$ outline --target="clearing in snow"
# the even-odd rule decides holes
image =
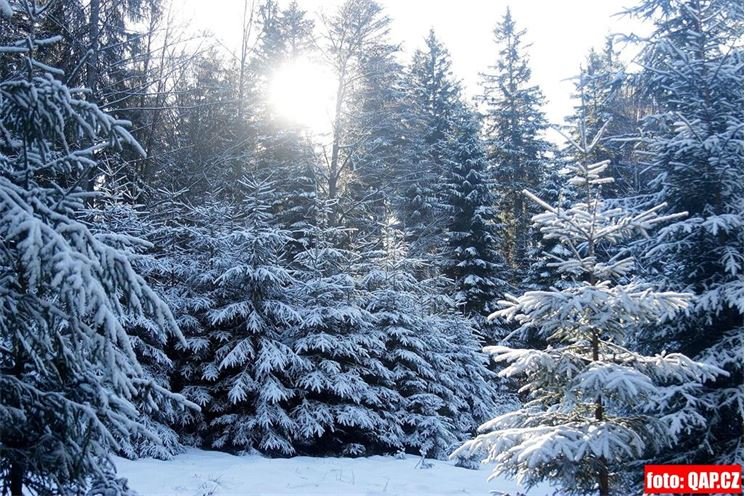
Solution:
[[[218,452],[189,449],[185,453],[167,461],[151,459],[129,460],[121,458],[115,459],[119,474],[129,480],[129,486],[142,496],[239,496],[308,495],[378,496],[443,496],[448,495],[501,496],[545,496],[553,494],[553,490],[545,486],[536,487],[528,492],[520,492],[515,482],[502,479],[486,481],[489,473],[487,465],[481,470],[472,470],[456,467],[452,462],[425,460],[427,468],[421,469],[421,457],[407,455],[401,458],[381,456],[362,458],[331,458],[297,457],[285,459],[271,459],[256,455],[236,456]]]

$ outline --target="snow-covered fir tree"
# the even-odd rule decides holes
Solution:
[[[498,212],[504,227],[501,246],[507,261],[516,272],[518,279],[526,268],[527,252],[530,242],[528,203],[521,193],[522,188],[538,189],[545,174],[546,155],[551,146],[541,137],[548,124],[541,109],[545,99],[539,88],[531,83],[531,72],[523,38],[526,30],[519,30],[508,8],[502,20],[497,25],[494,34],[499,56],[495,66],[482,76],[483,93],[479,98],[485,118],[483,131],[490,171],[498,194]]]
[[[217,241],[210,271],[204,275],[211,279],[212,289],[206,294],[212,301],[211,306],[203,315],[211,352],[202,370],[202,377],[210,383],[207,392],[210,398],[204,407],[207,425],[203,436],[208,446],[233,451],[259,450],[266,453],[288,455],[295,452],[291,438],[297,427],[289,412],[290,401],[298,395],[291,380],[305,362],[292,347],[290,339],[291,331],[301,320],[300,313],[292,307],[288,289],[295,281],[285,267],[282,252],[291,240],[287,232],[277,228],[270,209],[275,197],[270,182],[245,180],[246,197],[243,205],[233,208],[232,217],[224,221],[215,235]]]
[[[404,150],[407,157],[404,173],[399,175],[398,216],[403,226],[412,255],[425,259],[431,258],[441,241],[445,217],[439,185],[444,172],[448,141],[454,122],[463,107],[460,84],[453,77],[450,55],[431,29],[425,40],[425,48],[415,52],[405,80],[406,112],[404,116],[406,141]]]
[[[383,362],[391,371],[392,384],[400,397],[395,405],[397,422],[401,431],[401,447],[431,457],[442,457],[456,440],[453,423],[446,409],[449,391],[439,379],[438,372],[444,370],[441,362],[445,356],[434,351],[448,346],[439,332],[434,332],[426,317],[421,311],[413,291],[417,282],[410,272],[398,270],[394,267],[380,267],[363,276],[362,283],[369,294],[367,307],[374,317],[375,325],[384,332],[385,348]]]
[[[108,199],[100,202],[102,207],[89,210],[86,220],[91,221],[91,231],[115,244],[129,255],[134,269],[170,308],[182,334],[185,328],[180,306],[167,290],[174,286],[170,273],[172,265],[169,261],[176,257],[163,256],[163,247],[173,248],[174,237],[165,240],[153,234],[161,230],[154,218],[129,205],[114,200],[115,194],[112,190]],[[146,456],[166,460],[184,450],[179,435],[174,428],[179,428],[185,420],[198,413],[194,411],[186,412],[166,398],[154,398],[142,395],[135,397],[135,403],[140,413],[140,422],[147,426],[148,431],[157,434],[157,439],[150,435],[135,434],[118,439],[117,454],[133,459]],[[186,344],[184,340],[172,340],[160,332],[158,320],[136,311],[128,314],[123,321],[123,325],[130,338],[132,348],[146,375],[160,387],[173,391],[171,380],[174,370],[174,362],[169,354],[171,346],[182,346]],[[124,238],[115,233],[126,233],[139,239]],[[173,215],[174,210],[169,210],[169,215]],[[190,265],[195,260],[190,257]]]
[[[375,324],[372,316],[364,307],[361,293],[353,274],[353,264],[358,257],[355,253],[336,247],[345,236],[332,228],[318,233],[314,246],[296,256],[300,282],[294,296],[303,306],[301,313],[302,321],[293,332],[293,349],[306,365],[296,376],[297,388],[302,392],[292,411],[292,417],[297,426],[295,437],[299,450],[306,453],[358,455],[400,449],[402,432],[395,417],[395,405],[399,404],[398,395],[393,388],[392,372],[381,362],[385,349],[385,332]]]
[[[575,102],[572,113],[565,118],[566,126],[558,132],[578,141],[581,134],[594,135],[604,128],[600,142],[593,147],[592,155],[586,159],[591,162],[610,161],[604,175],[615,178],[613,183],[605,185],[604,194],[607,198],[631,195],[641,190],[641,175],[634,156],[635,140],[642,108],[638,94],[630,83],[628,75],[614,46],[613,37],[608,37],[602,51],[590,50],[575,80],[573,98]],[[565,250],[557,240],[547,240],[542,238],[540,233],[531,229],[532,242],[527,255],[531,262],[522,281],[524,288],[534,289],[549,285],[558,285],[546,264],[551,262],[550,253],[555,250],[557,255],[566,255]],[[546,166],[544,178],[536,192],[540,198],[552,205],[560,203],[564,208],[576,199],[576,193],[566,186],[566,182],[560,171],[564,165],[573,163],[576,151],[570,144],[557,149],[552,165]]]
[[[613,179],[601,177],[608,162],[589,164],[581,159],[590,155],[601,136],[597,134],[590,144],[584,139],[574,145],[580,160],[564,170],[570,184],[582,193],[582,200],[566,208],[549,205],[526,190],[524,194],[546,210],[532,219],[545,238],[558,240],[566,249],[566,255],[555,255],[552,265],[557,275],[568,274],[573,282],[560,289],[533,291],[503,301],[504,308],[490,316],[518,322],[518,333],[534,329],[550,344],[544,349],[514,349],[502,345],[485,348],[496,361],[507,365],[499,375],[520,378],[526,383],[521,390],[527,399],[522,409],[496,417],[480,427],[482,433],[455,452],[485,452],[487,461],[498,463],[493,473],[514,476],[528,486],[546,480],[570,494],[629,494],[633,488],[619,487],[618,478],[638,459],[658,452],[681,441],[683,433],[697,422],[679,404],[699,383],[725,373],[713,365],[695,362],[680,353],[643,356],[628,346],[633,343],[633,332],[645,324],[657,325],[680,314],[690,301],[690,294],[663,291],[632,276],[635,260],[622,250],[608,258],[606,249],[681,216],[658,214],[664,204],[636,214],[603,201],[599,189]]]
[[[15,19],[27,38],[0,48],[3,65],[12,71],[0,84],[0,482],[3,494],[80,494],[89,490],[96,494],[126,494],[126,484],[117,477],[109,454],[120,446],[117,440],[140,436],[155,438],[140,421],[137,404],[154,404],[153,397],[164,396],[185,406],[184,400],[163,390],[140,366],[125,326],[129,318],[146,317],[156,324],[151,335],[159,341],[167,334],[182,339],[169,309],[133,269],[126,246],[138,243],[123,233],[94,232],[83,222],[93,195],[83,189],[102,152],[128,146],[143,152],[126,129],[128,123],[115,119],[85,99],[86,90],[68,88],[61,80],[63,73],[36,60],[35,54],[59,41],[59,37],[37,38],[35,32],[48,6],[31,0],[20,0],[12,5],[0,0],[0,16]]]
[[[168,304],[184,336],[185,343],[168,343],[167,354],[173,364],[170,376],[171,388],[202,407],[207,406],[213,398],[210,392],[214,382],[206,378],[205,370],[215,356],[211,338],[212,328],[206,314],[219,304],[215,284],[225,259],[237,256],[230,250],[236,246],[226,242],[225,237],[236,213],[235,207],[223,201],[212,200],[196,206],[189,206],[178,201],[175,195],[170,200],[162,198],[159,212],[150,212],[147,218],[148,231],[146,238],[155,246],[143,256],[135,260],[150,284]],[[207,416],[200,414],[180,415],[169,424],[178,431],[185,444],[201,445],[207,432]]]
[[[440,358],[444,364],[450,364],[438,379],[442,381],[442,387],[451,389],[452,395],[449,399],[448,408],[453,414],[452,419],[455,433],[459,440],[459,444],[465,439],[469,439],[484,421],[497,415],[515,410],[519,405],[519,399],[506,381],[498,377],[490,366],[489,356],[480,349],[483,343],[482,332],[474,323],[473,319],[465,318],[461,310],[452,299],[435,296],[430,296],[430,306],[437,309],[429,320],[431,327],[446,337],[447,347],[444,351],[444,357]],[[469,468],[477,468],[480,458],[472,453],[461,453],[454,457],[458,466]]]
[[[388,41],[386,37],[373,44],[360,59],[360,76],[353,86],[354,90],[348,109],[349,115],[349,137],[356,142],[348,162],[353,171],[349,178],[346,197],[342,201],[344,225],[355,229],[351,245],[365,249],[380,248],[382,244],[381,227],[385,224],[391,198],[396,194],[397,186],[409,160],[403,147],[406,143],[403,135],[402,112],[404,93],[402,87],[402,67],[396,59],[398,47]]]
[[[579,125],[584,126],[586,135],[594,135],[605,126],[601,141],[593,150],[593,156],[587,159],[596,162],[609,159],[610,163],[606,175],[614,178],[614,182],[606,186],[606,196],[610,197],[635,195],[643,190],[642,174],[634,153],[635,138],[638,133],[639,121],[648,108],[644,104],[645,100],[631,84],[629,76],[614,45],[613,37],[608,37],[602,51],[591,50],[585,60],[575,81],[574,111],[565,119],[569,126],[567,133],[575,139],[579,139]],[[565,151],[570,161],[573,153],[570,146]]]
[[[740,3],[722,0],[661,1],[645,0],[631,12],[654,23],[654,30],[642,53],[644,70],[639,76],[640,89],[656,102],[658,112],[645,119],[642,140],[645,166],[659,175],[651,184],[656,201],[666,201],[671,209],[688,211],[689,215],[661,230],[655,238],[639,247],[653,276],[661,278],[668,286],[694,293],[689,315],[639,337],[649,348],[664,343],[668,349],[682,352],[693,358],[725,368],[731,376],[707,383],[690,398],[690,416],[700,418],[699,425],[688,436],[682,448],[667,452],[665,459],[682,463],[740,463],[743,457],[743,76],[743,8]]]
[[[444,184],[442,188],[443,203],[449,211],[441,262],[443,273],[453,281],[455,291],[453,297],[466,316],[473,319],[477,326],[492,339],[497,331],[484,320],[495,308],[495,304],[507,291],[508,285],[504,278],[509,271],[498,249],[499,243],[497,232],[495,202],[487,172],[485,155],[478,136],[478,121],[468,109],[462,109],[456,125],[449,137],[449,155],[445,160]]]
[[[491,374],[486,367],[486,356],[479,352],[475,329],[467,318],[447,311],[448,307],[434,305],[427,286],[416,279],[417,265],[423,262],[408,257],[408,249],[403,241],[404,235],[389,225],[385,229],[385,248],[378,253],[368,253],[370,268],[362,277],[360,282],[365,293],[366,309],[372,314],[375,326],[383,332],[385,343],[384,365],[392,371],[393,387],[399,396],[395,414],[403,434],[401,444],[404,449],[435,458],[442,458],[459,442],[466,438],[478,425],[495,411],[495,394]]]

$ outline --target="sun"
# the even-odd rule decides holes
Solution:
[[[308,60],[297,59],[284,64],[275,70],[270,80],[269,89],[269,101],[277,116],[289,124],[297,125],[319,133],[325,132],[330,128],[335,96],[335,89],[336,83],[330,71],[321,65]]]

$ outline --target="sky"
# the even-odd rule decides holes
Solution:
[[[391,41],[402,44],[404,62],[408,61],[414,50],[423,46],[425,37],[431,27],[450,52],[455,76],[462,80],[467,96],[479,94],[480,73],[487,71],[497,60],[497,49],[493,39],[493,30],[509,6],[519,28],[528,30],[523,40],[531,45],[528,49],[534,84],[539,85],[547,99],[545,111],[550,123],[559,124],[571,111],[572,77],[578,74],[580,66],[591,48],[602,49],[607,35],[617,33],[645,33],[645,27],[636,20],[613,15],[634,4],[633,0],[378,0],[392,21]],[[189,21],[192,28],[214,32],[224,46],[234,48],[239,46],[244,0],[181,0],[176,3],[181,18]],[[322,12],[333,12],[342,0],[298,0],[299,5],[316,20]],[[628,48],[624,57],[628,62],[633,58],[634,48]]]

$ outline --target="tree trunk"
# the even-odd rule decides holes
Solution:
[[[87,86],[92,92],[95,97],[97,82],[99,77],[98,73],[99,57],[99,34],[100,12],[100,0],[91,0],[90,5],[90,16],[88,28],[89,33],[90,53],[88,58],[87,73]]]
[[[333,126],[333,132],[332,153],[329,166],[328,181],[328,196],[332,203],[329,218],[330,226],[335,226],[338,221],[337,210],[338,206],[334,204],[338,194],[338,182],[340,175],[340,155],[342,128],[341,118],[343,101],[345,96],[346,72],[346,63],[340,72],[339,77],[336,95],[335,110]]]
[[[599,496],[609,496],[609,488],[608,469],[605,460],[601,458],[601,466],[599,470],[598,478],[599,488]]]
[[[600,457],[599,460],[598,479],[599,493],[600,496],[609,496],[609,477],[607,463],[604,457]],[[593,361],[599,361],[599,339],[598,332],[594,331],[592,338],[592,349]],[[603,420],[604,416],[602,400],[602,396],[598,395],[596,402],[595,415],[596,420],[601,421]]]
[[[10,496],[23,496],[22,494],[25,471],[25,465],[21,462],[14,459],[11,464],[7,477],[7,484],[5,488],[9,489]],[[9,371],[11,376],[15,377],[17,380],[22,381],[24,366],[24,362],[22,348],[17,338],[14,343],[15,350],[15,354],[13,367]],[[23,446],[23,439],[15,437],[7,443],[11,448],[18,448]],[[21,289],[26,294],[26,281],[21,277]],[[10,406],[17,407],[21,406],[16,400],[12,400]]]
[[[23,465],[18,462],[13,462],[10,469],[8,476],[8,487],[10,491],[10,496],[22,496],[23,483],[25,470]]]
[[[248,0],[244,0],[243,12],[242,35],[240,59],[240,66],[238,86],[238,121],[242,124],[245,105],[245,82],[247,74],[249,51],[249,41],[251,34],[251,29],[253,25],[254,5],[252,2],[250,9],[250,18],[249,15],[249,9]]]
[[[86,86],[91,92],[91,101],[97,101],[97,83],[99,79],[99,44],[100,0],[90,0],[90,15],[88,27],[89,49],[86,76]],[[95,190],[96,180],[98,173],[97,167],[91,167],[86,173],[88,177],[83,184],[86,185],[87,191],[91,192]],[[86,200],[87,205],[92,206],[94,201],[92,197]]]

